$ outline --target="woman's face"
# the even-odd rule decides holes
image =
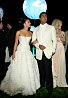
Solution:
[[[29,19],[28,18],[25,22],[26,27],[30,27],[31,24]]]
[[[57,23],[56,28],[56,29],[61,30],[62,24],[63,23]]]

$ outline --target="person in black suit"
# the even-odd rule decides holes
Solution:
[[[9,54],[10,58],[13,53],[14,44],[15,40],[15,34],[16,32],[14,28],[13,27],[13,22],[9,21],[8,20],[7,26],[8,30],[7,37],[7,44],[9,52]]]
[[[6,33],[4,29],[3,28],[4,26],[2,21],[0,21],[0,84],[5,75],[5,54],[6,42]]]

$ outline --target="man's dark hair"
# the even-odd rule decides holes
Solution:
[[[39,17],[40,19],[42,14],[46,14],[47,16],[46,12],[42,12],[43,13],[40,13]]]

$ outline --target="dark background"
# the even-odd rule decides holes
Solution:
[[[65,31],[68,30],[68,14],[67,16],[68,12],[68,8],[66,7],[68,7],[67,2],[67,0],[46,0],[47,4],[47,11],[48,19],[48,23],[51,24],[53,19],[58,18],[62,20],[63,21],[63,25],[62,29]],[[22,17],[26,17],[24,14],[22,9],[22,5],[24,0],[0,0],[0,7],[2,7],[4,11],[4,18],[3,16],[4,20],[5,21],[6,21],[8,17],[12,18],[13,22],[15,19],[15,22],[18,18]],[[36,23],[37,20],[31,20],[33,24]]]

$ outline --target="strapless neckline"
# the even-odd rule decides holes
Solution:
[[[30,37],[29,38],[32,36],[26,36],[20,35],[20,37],[26,37],[24,38],[28,37],[26,38]]]

